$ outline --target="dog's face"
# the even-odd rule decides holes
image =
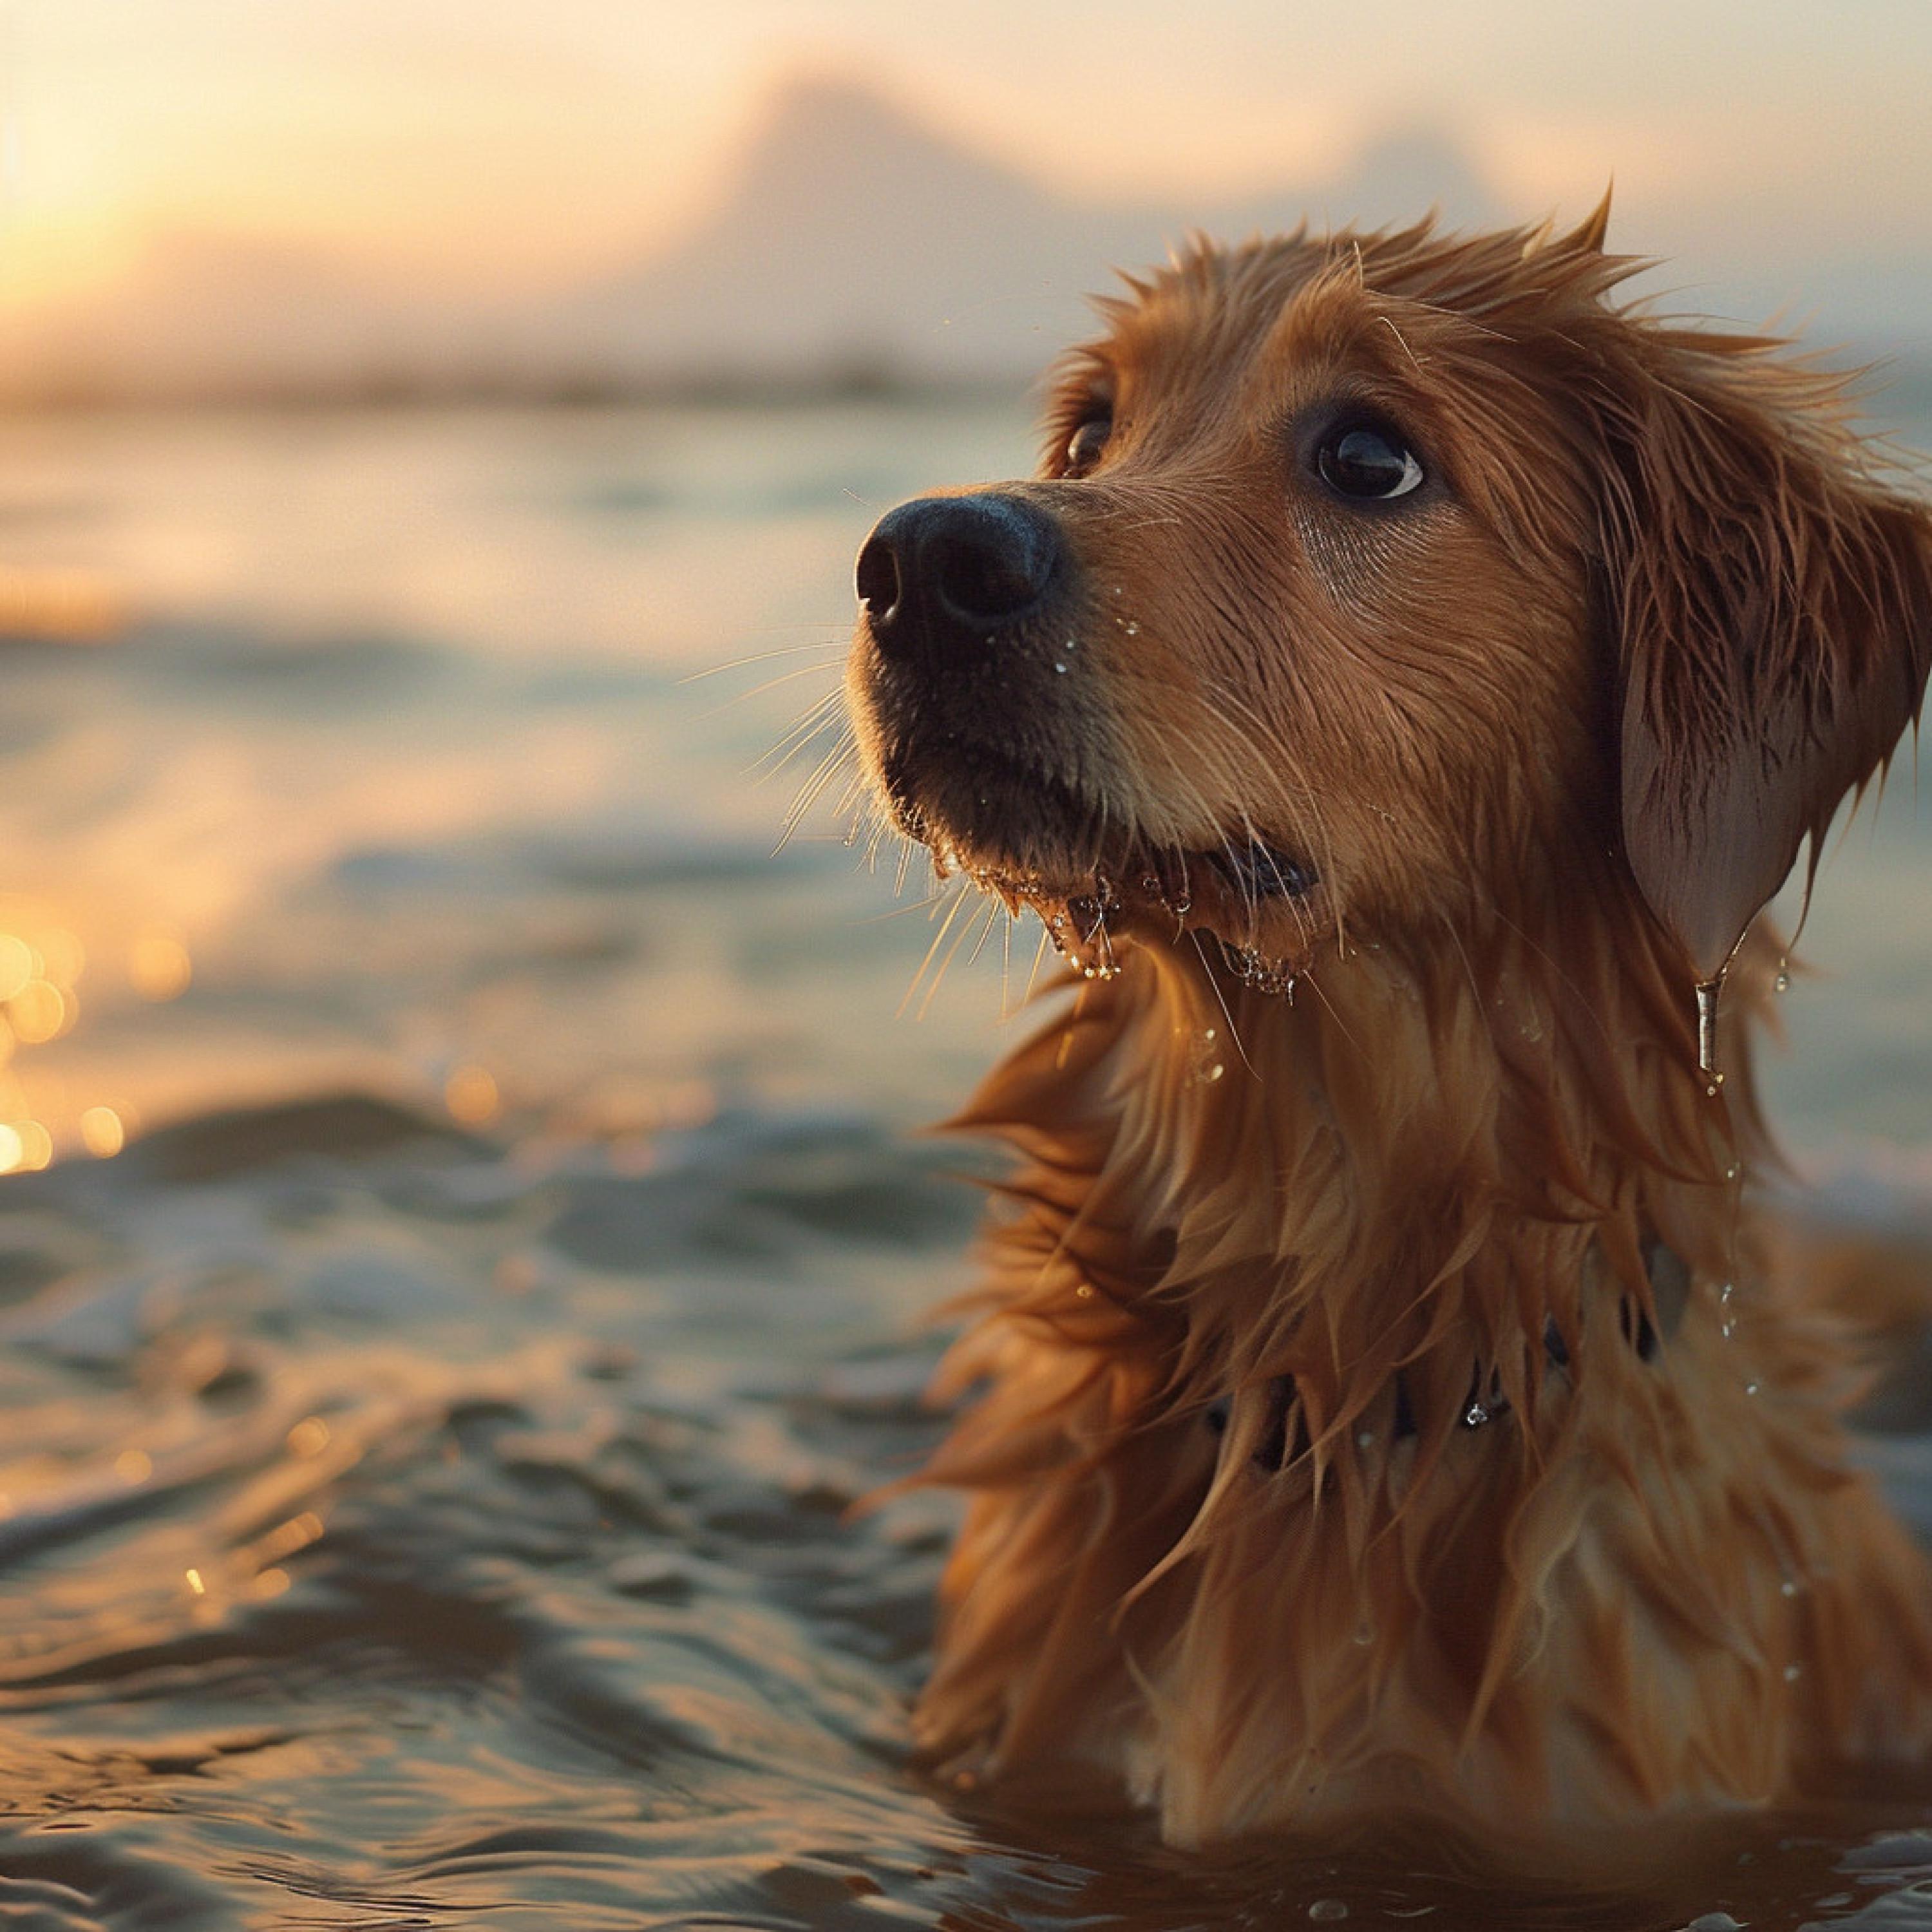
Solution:
[[[1044,471],[1034,481],[916,500],[883,520],[859,560],[861,621],[848,680],[870,773],[902,827],[1011,901],[1035,904],[1076,958],[1105,966],[1111,933],[1206,931],[1276,972],[1305,968],[1329,940],[1422,941],[1550,892],[1577,854],[1627,844],[1636,878],[1702,970],[1711,970],[1788,868],[1798,841],[1889,747],[1923,686],[1924,623],[1895,625],[1904,671],[1866,704],[1881,644],[1802,634],[1828,590],[1816,556],[1786,622],[1775,610],[1792,545],[1792,482],[1831,523],[1838,569],[1862,568],[1874,615],[1889,595],[1876,565],[1910,548],[1923,597],[1923,524],[1906,540],[1852,525],[1905,511],[1859,487],[1847,452],[1783,398],[1744,394],[1715,349],[1616,314],[1600,298],[1618,272],[1594,235],[1443,243],[1418,232],[1202,251],[1108,310],[1109,333],[1072,360],[1053,399]],[[1711,718],[1702,686],[1762,714],[1740,731]],[[1741,495],[1777,496],[1774,544]]]

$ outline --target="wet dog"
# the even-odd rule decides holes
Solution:
[[[1343,232],[1192,250],[1105,308],[1105,332],[1062,369],[1036,479],[922,497],[887,514],[862,549],[848,692],[862,763],[890,822],[1015,910],[1035,909],[1074,968],[1073,998],[991,1077],[962,1120],[1018,1150],[976,1321],[949,1357],[945,1388],[975,1393],[928,1473],[971,1492],[916,1733],[962,1778],[1106,1779],[1152,1806],[1178,1843],[1403,1809],[1498,1828],[1616,1820],[1805,1790],[1847,1760],[1923,1754],[1932,1741],[1932,1574],[1849,1454],[1840,1415],[1856,1382],[1843,1337],[1778,1258],[1746,1184],[1768,1148],[1751,1092],[1748,1035],[1781,960],[1758,914],[1842,800],[1880,769],[1920,705],[1932,656],[1932,518],[1854,435],[1834,385],[1763,341],[1669,324],[1621,302],[1601,212],[1574,233]]]

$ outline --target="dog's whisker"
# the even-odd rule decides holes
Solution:
[[[969,883],[959,881],[947,901],[943,898],[934,903],[934,915],[938,904],[945,904],[944,917],[939,921],[934,935],[897,1010],[898,1016],[904,1017],[906,1010],[920,992],[920,987],[960,912],[973,895]],[[926,1008],[922,1005],[919,1012],[922,1017]]]
[[[1022,1007],[1030,1004],[1034,997],[1039,974],[1049,946],[1050,936],[1043,922],[1040,929],[1034,958],[1021,1003]]]
[[[1241,1040],[1230,1007],[1208,957],[1198,932],[1189,934],[1198,956],[1203,974],[1219,1006],[1228,1031],[1228,1036],[1248,1072],[1257,1079],[1260,1077]]]
[[[837,665],[849,648],[849,638],[842,632],[834,632],[814,643],[780,646],[700,668],[681,675],[676,681],[681,686],[704,682],[746,668],[788,657],[812,654],[828,665]]]
[[[781,768],[785,759],[794,754],[798,742],[814,736],[830,720],[842,724],[842,692],[835,688],[824,692],[809,704],[772,748],[767,751],[751,768],[754,772],[774,764]]]
[[[983,901],[984,918],[981,924],[979,936],[967,958],[969,968],[976,962],[1004,910],[996,900],[988,898]]]
[[[1329,1018],[1346,1042],[1357,1053],[1366,1057],[1366,1050],[1363,1042],[1347,1025],[1337,1008],[1322,984],[1321,975],[1307,975],[1306,983],[1318,1000],[1328,1011]]]
[[[806,754],[829,736],[837,748],[856,750],[856,746],[836,706],[829,706],[800,722],[784,740],[746,774],[754,784],[764,784],[781,778]]]
[[[806,677],[820,676],[827,667],[821,662],[796,668],[764,680],[745,691],[733,693],[715,709],[699,714],[701,718],[709,720],[724,715],[736,705],[750,702],[773,689]]]
[[[798,788],[787,812],[784,822],[787,830],[793,828],[812,807],[822,792],[840,772],[846,762],[856,751],[849,735],[842,728],[829,724],[802,740],[794,755],[817,743],[824,729],[833,731],[833,740]]]
[[[916,1016],[923,1021],[955,958],[958,956],[962,944],[970,937],[975,926],[974,916],[959,923],[959,930],[932,977]],[[975,899],[970,892],[962,891],[959,904],[974,902],[975,914],[989,902]],[[943,938],[946,930],[956,922],[956,914],[950,914],[940,935]]]
[[[782,849],[824,793],[856,754],[856,750],[849,737],[842,734],[839,740],[824,756],[801,788],[785,816],[778,849]]]

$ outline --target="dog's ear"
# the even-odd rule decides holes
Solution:
[[[1840,800],[1882,766],[1921,704],[1932,658],[1932,513],[1877,481],[1832,382],[1766,352],[1773,345],[1623,322],[1622,358],[1600,361],[1591,382],[1600,446],[1599,554],[1621,694],[1621,808],[1628,860],[1648,904],[1684,947],[1700,981],[1718,975],[1752,918],[1784,881],[1808,835],[1814,852]]]

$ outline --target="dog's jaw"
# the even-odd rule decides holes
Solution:
[[[1124,949],[1132,943],[1212,942],[1246,984],[1280,992],[1311,963],[1318,941],[1331,929],[1330,892],[1311,861],[1249,830],[1218,836],[1218,842],[1142,830],[1129,806],[1084,795],[1075,783],[1017,762],[1004,751],[951,734],[938,752],[884,727],[872,714],[868,740],[877,788],[899,832],[928,848],[940,878],[963,874],[1013,912],[1036,912],[1055,950],[1086,978],[1108,978],[1118,969]]]
[[[1256,989],[1285,993],[1310,962],[1324,925],[1324,895],[1311,871],[1256,842],[1234,855],[1158,848],[1130,840],[1085,872],[1018,870],[1002,856],[989,862],[944,843],[934,847],[934,865],[943,875],[957,869],[1013,911],[1036,912],[1053,949],[1084,978],[1110,979],[1120,970],[1127,946],[1212,942],[1231,972]],[[1264,874],[1271,883],[1264,888],[1254,881]]]

